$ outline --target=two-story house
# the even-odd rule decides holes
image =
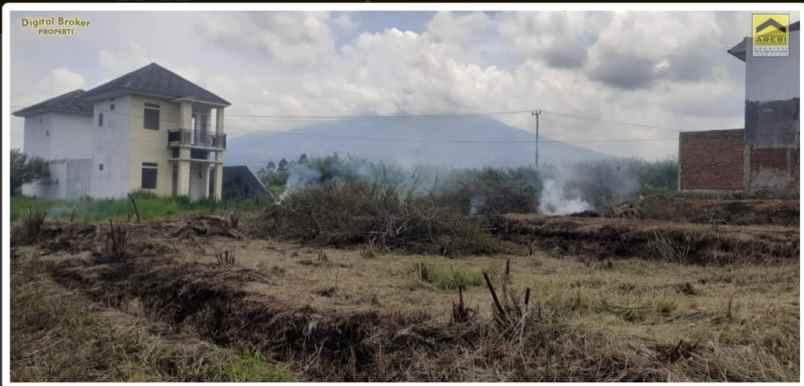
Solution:
[[[30,156],[44,158],[50,162],[51,178],[24,185],[22,194],[47,198],[68,199],[86,196],[96,198],[120,198],[133,191],[149,191],[161,196],[187,196],[194,200],[205,198],[220,199],[222,195],[223,157],[226,144],[224,129],[224,110],[231,103],[157,64],[153,63],[87,91],[76,90],[14,112],[15,117],[24,117],[24,152]]]

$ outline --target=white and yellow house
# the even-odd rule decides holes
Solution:
[[[226,146],[226,135],[224,131],[224,110],[231,103],[157,64],[153,63],[87,91],[75,90],[15,112],[15,116],[25,118],[23,152],[32,157],[42,157],[50,162],[51,178],[23,185],[23,194],[48,198],[68,199],[82,197],[105,198],[120,198],[133,191],[149,191],[161,196],[186,196],[194,200],[206,198],[217,199],[222,198],[223,157]]]

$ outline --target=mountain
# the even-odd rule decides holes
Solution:
[[[376,118],[369,119],[359,118],[318,123],[285,132],[256,132],[230,138],[224,163],[233,165],[244,164],[255,170],[272,160],[276,162],[282,158],[293,160],[303,153],[312,156],[328,155],[337,152],[374,160],[392,161],[404,165],[424,164],[459,167],[508,166],[532,165],[534,157],[534,135],[491,118],[476,116],[454,117]],[[578,161],[607,159],[609,155],[586,148],[556,141],[542,136],[539,148],[541,163],[562,164]]]

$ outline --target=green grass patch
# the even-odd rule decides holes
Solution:
[[[129,199],[102,199],[50,200],[20,196],[13,196],[11,200],[11,222],[19,222],[30,211],[44,211],[49,219],[69,220],[86,223],[104,222],[110,220],[121,220],[135,219],[135,214]],[[233,200],[216,202],[212,200],[203,200],[191,201],[185,197],[172,198],[160,197],[146,193],[135,193],[134,198],[142,220],[150,220],[182,214],[195,213],[208,213],[236,209],[255,208],[261,206],[260,202],[253,200]]]
[[[452,290],[461,287],[465,288],[482,285],[483,281],[482,271],[457,268],[451,265],[442,264],[424,263],[416,263],[415,272],[418,280],[428,283],[439,289],[446,290]]]
[[[258,353],[251,353],[247,354],[241,354],[227,364],[223,369],[221,373],[221,378],[227,382],[297,382],[301,381],[299,374],[294,372],[286,364],[277,364],[266,361],[262,354]]]

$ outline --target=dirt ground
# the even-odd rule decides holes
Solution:
[[[130,225],[132,256],[116,260],[99,259],[106,225],[48,225],[34,246],[14,246],[17,264],[40,261],[58,285],[77,291],[88,300],[139,318],[147,317],[220,346],[258,350],[276,361],[287,362],[307,380],[660,380],[749,380],[792,381],[799,380],[799,292],[798,227],[767,225],[718,227],[622,219],[545,218],[515,215],[506,235],[520,247],[509,254],[452,258],[355,249],[320,248],[250,237],[247,224],[235,226],[210,220],[175,221]],[[709,260],[705,264],[665,260],[655,242],[656,229],[671,235],[675,231],[718,237],[718,244],[703,242],[698,248],[708,256],[716,247],[735,255],[738,248],[760,251],[764,258]],[[506,284],[518,302],[528,288],[531,306],[517,344],[505,333],[494,332],[495,305],[481,273],[487,272],[501,297]],[[422,265],[435,271],[462,274],[463,298],[472,316],[469,322],[456,323],[453,308],[459,297],[454,285],[422,278]],[[594,242],[594,249],[565,247],[584,243],[584,236],[601,234],[632,235],[616,242]],[[532,245],[533,239],[554,240],[549,244]]]

